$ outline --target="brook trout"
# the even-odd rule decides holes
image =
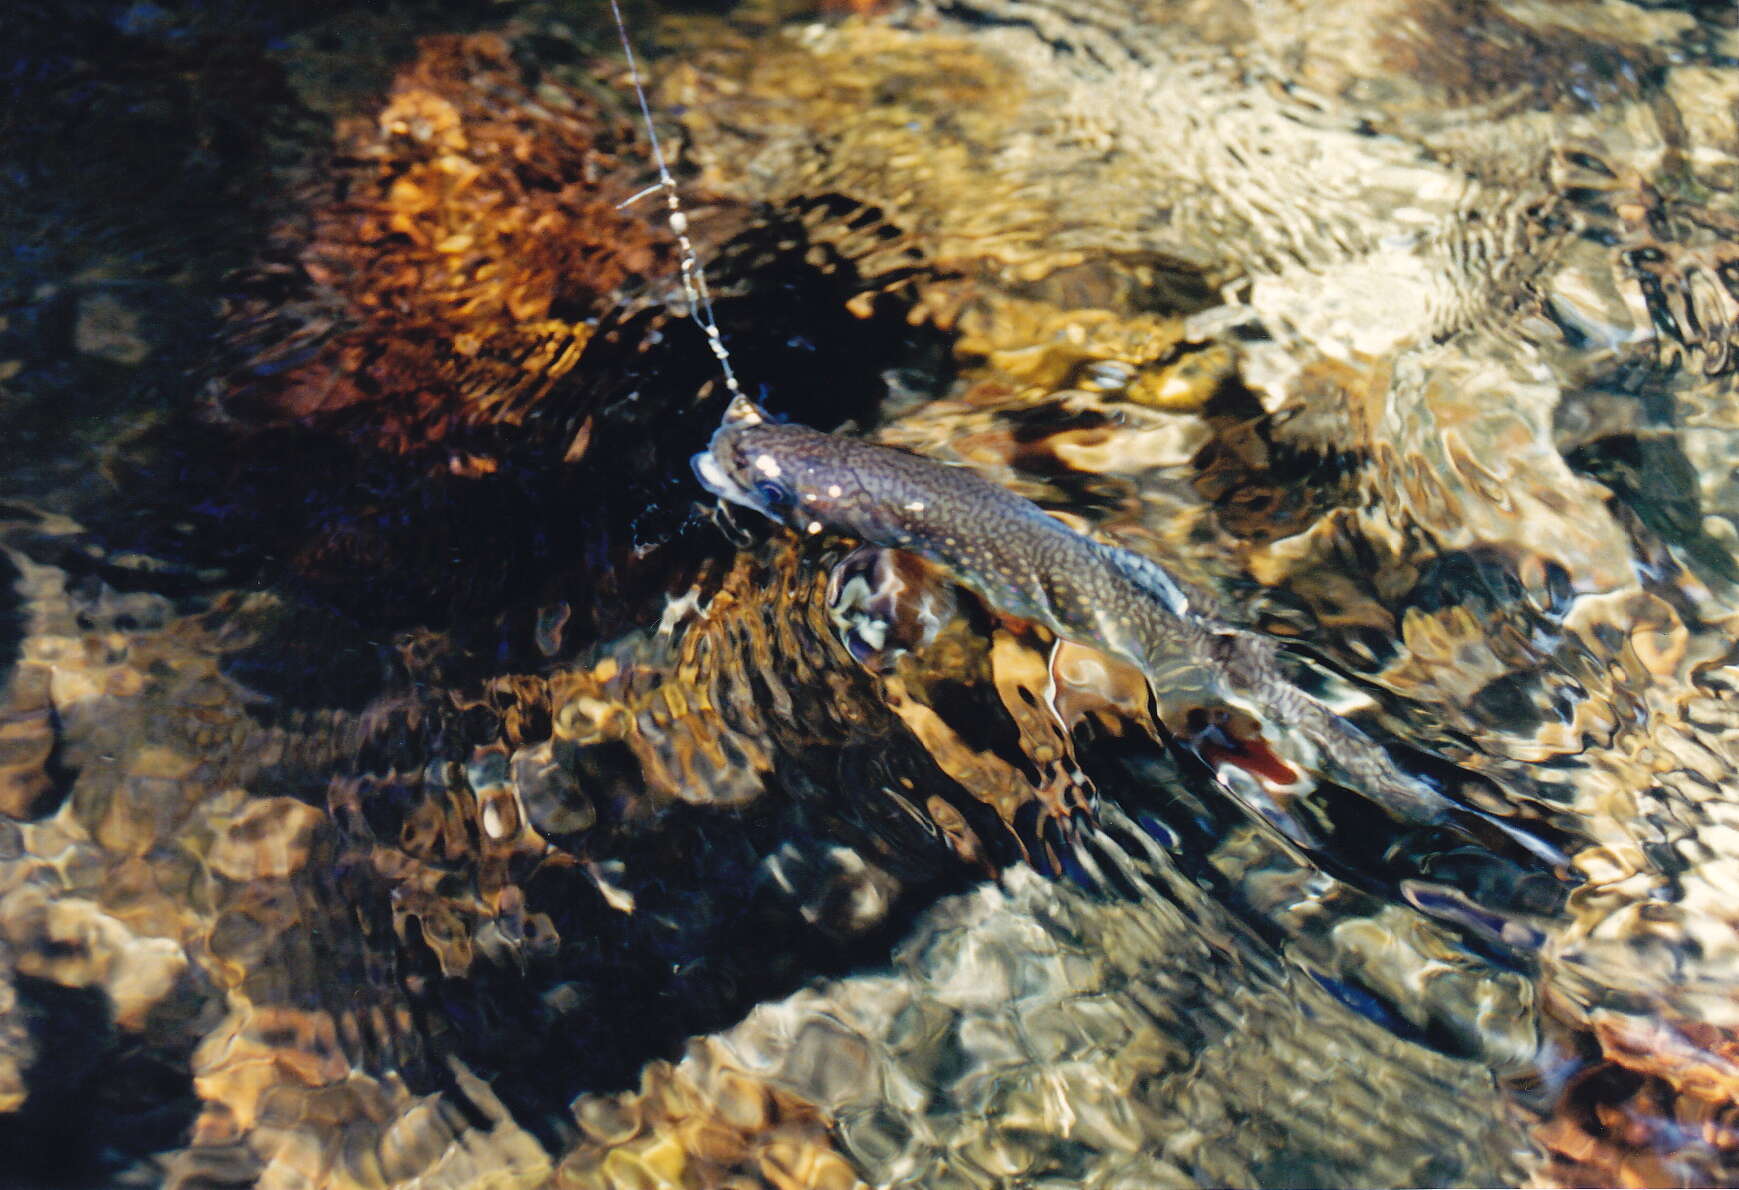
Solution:
[[[811,535],[830,528],[869,543],[917,552],[942,566],[992,604],[1068,639],[1131,661],[1165,697],[1218,698],[1282,732],[1299,761],[1410,821],[1437,822],[1456,805],[1424,780],[1408,773],[1371,737],[1286,677],[1275,642],[1193,611],[1183,591],[1158,563],[1072,530],[1036,505],[968,470],[895,449],[793,425],[745,419],[724,423],[692,464],[702,484],[718,496]]]

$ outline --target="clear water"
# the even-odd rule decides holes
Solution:
[[[0,292],[0,1181],[8,1185],[1039,1187],[1725,1184],[1739,1179],[1739,838],[1733,416],[1739,305],[1739,19],[1724,5],[971,1],[919,8],[630,12],[739,374],[780,415],[971,466],[1084,529],[1162,562],[1222,619],[1271,633],[1339,673],[1347,713],[1450,795],[1513,828],[1407,824],[1274,749],[1237,713],[1146,690],[1141,675],[1003,614],[922,561],[714,516],[687,468],[722,406],[654,201],[624,204],[650,177],[610,29],[590,5],[369,9],[87,4],[10,19]],[[1251,806],[1305,825],[1310,846],[1290,847]]]

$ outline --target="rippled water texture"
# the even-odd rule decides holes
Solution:
[[[979,1187],[1739,1184],[1739,443],[1739,16],[1722,4],[972,0],[628,12],[738,374],[777,415],[971,467],[1090,533],[1161,562],[1204,608],[1341,674],[1340,709],[1491,828],[1406,823],[1276,753],[1247,715],[1147,684],[1126,665],[1004,614],[922,559],[717,512],[688,469],[724,406],[663,219],[613,30],[591,4],[158,7],[85,2],[9,18],[0,227],[0,1182],[8,1186]]]

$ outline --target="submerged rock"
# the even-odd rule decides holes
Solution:
[[[1548,847],[1406,826],[1282,763],[1249,717],[1153,691],[1124,666],[1011,617],[907,557],[706,519],[685,468],[721,407],[655,205],[627,202],[651,177],[619,72],[534,5],[497,31],[400,38],[376,85],[327,96],[281,125],[322,130],[282,171],[201,375],[108,442],[108,497],[18,474],[0,521],[0,1163],[65,1182],[91,1167],[36,1135],[90,1139],[110,1179],[206,1184],[601,1186],[1615,1184],[1733,1182],[1735,994],[1731,492],[1733,146],[1731,21],[1667,7],[1117,3],[1097,8],[976,0],[800,23],[689,17],[663,27],[657,103],[740,372],[777,410],[975,468],[1081,528],[1164,562],[1214,615],[1282,638],[1353,679],[1345,711],[1458,799],[1537,824]],[[122,290],[88,289],[32,307],[85,369],[165,369],[185,349]],[[318,29],[285,43],[304,93],[323,70]],[[1311,827],[1306,851],[1269,827],[1282,814]],[[40,356],[0,377],[49,384]],[[149,13],[119,36],[162,38]]]

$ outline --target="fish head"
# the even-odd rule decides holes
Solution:
[[[844,456],[848,448],[839,438],[800,425],[761,423],[755,424],[725,424],[715,433],[706,450],[693,456],[692,465],[700,484],[721,499],[753,510],[773,520],[812,534],[825,527],[856,528],[852,511],[869,501],[855,470]]]

